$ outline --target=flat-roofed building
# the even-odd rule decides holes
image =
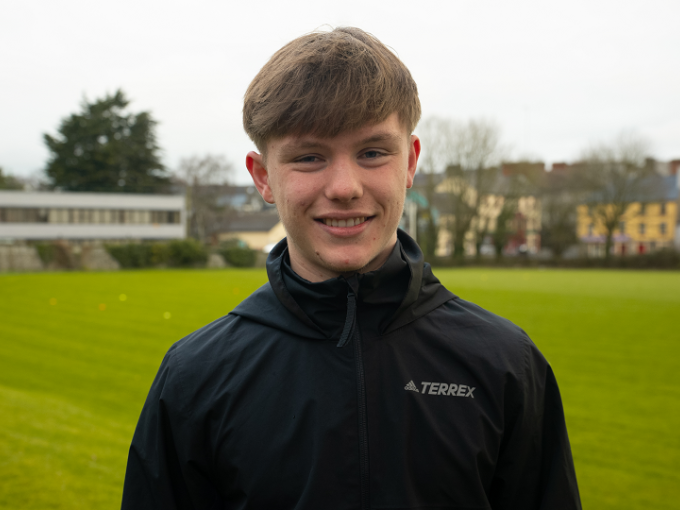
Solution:
[[[57,240],[80,241],[109,240],[145,240],[182,239],[186,237],[185,199],[184,195],[168,195],[105,193],[51,192],[0,191],[0,240]]]

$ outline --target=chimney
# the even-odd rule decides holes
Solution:
[[[680,168],[680,159],[674,159],[676,160],[672,160],[668,163],[669,167],[669,175],[678,175]]]

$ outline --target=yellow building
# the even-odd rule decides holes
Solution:
[[[250,248],[259,251],[268,251],[278,242],[286,236],[286,232],[275,211],[262,211],[260,212],[245,214],[233,220],[229,223],[227,231],[218,234],[218,241],[224,241],[232,239],[238,239],[244,242]]]
[[[516,224],[514,229],[515,233],[508,242],[507,248],[511,250],[519,250],[522,244],[528,253],[535,254],[540,250],[541,208],[540,200],[536,196],[526,195],[515,199],[517,204],[512,206],[517,210],[513,219]],[[465,235],[465,254],[469,256],[475,255],[477,232],[485,232],[490,235],[496,230],[498,218],[507,199],[503,192],[506,185],[503,176],[499,176],[494,184],[492,192],[481,197],[478,217],[473,218],[468,231]],[[454,219],[453,215],[446,212],[446,203],[441,209],[440,225],[436,255],[441,256],[449,256],[453,250],[453,237],[450,229]],[[465,192],[461,194],[461,184],[450,178],[444,178],[434,190],[442,197],[443,202],[451,201],[450,193],[461,196],[471,204],[477,200],[477,190],[466,184]]]
[[[675,238],[678,215],[678,191],[675,185],[675,177],[664,179],[664,188],[655,196],[645,197],[644,201],[633,202],[626,209],[613,233],[613,253],[620,255],[648,253],[665,248],[673,248]],[[594,206],[584,204],[577,207],[577,234],[582,243],[586,245],[588,255],[596,257],[604,256],[606,230],[601,222],[594,213]]]

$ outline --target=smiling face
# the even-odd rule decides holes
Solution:
[[[290,136],[268,141],[266,164],[260,154],[250,152],[246,159],[246,164],[260,193],[267,202],[275,203],[287,232],[291,264],[294,271],[309,281],[321,281],[349,272],[364,272],[376,269],[384,263],[396,241],[396,232],[402,213],[406,189],[411,187],[420,151],[420,142],[416,136],[408,134],[395,113],[382,122],[330,138],[317,138],[312,135]]]

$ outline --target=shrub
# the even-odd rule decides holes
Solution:
[[[52,242],[39,242],[33,244],[44,266],[54,267],[64,269],[73,269],[79,266],[78,265],[72,256],[70,247],[66,244],[60,241],[54,241]]]
[[[237,240],[231,240],[222,244],[218,252],[229,265],[236,267],[254,267],[256,262],[257,252],[247,247],[247,246],[243,241]]]
[[[36,243],[35,247],[39,257],[45,266],[49,265],[55,258],[56,253],[55,245],[51,243]]]
[[[167,243],[155,243],[151,245],[151,264],[154,266],[163,266],[169,264],[169,247]]]
[[[208,254],[204,246],[198,241],[191,239],[171,241],[167,246],[167,260],[169,265],[176,267],[190,267],[205,264]]]
[[[149,267],[152,265],[153,245],[144,243],[128,243],[130,244],[112,245],[105,245],[106,251],[119,263],[122,268],[138,268]]]

